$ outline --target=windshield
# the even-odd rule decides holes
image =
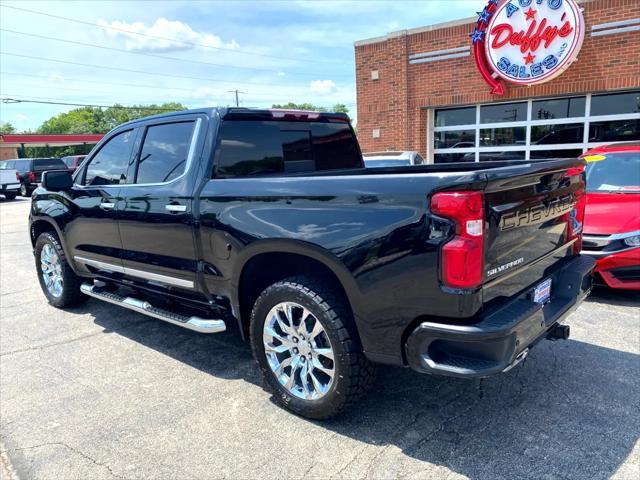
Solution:
[[[640,193],[640,152],[618,152],[616,153],[606,153],[586,156],[587,166],[586,170],[587,180],[587,191],[594,193],[605,193],[609,192],[624,193]]]
[[[390,167],[403,166],[407,166],[411,165],[410,160],[367,160],[365,157],[365,166],[369,168],[374,167]]]

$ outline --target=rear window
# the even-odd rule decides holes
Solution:
[[[20,161],[16,161],[13,167],[21,173],[23,173],[29,170],[30,166],[30,160],[18,160]]]
[[[361,167],[361,161],[354,136],[348,124],[340,123],[259,121],[232,120],[223,122],[220,132],[220,145],[216,155],[217,177],[229,177],[271,175],[344,169]]]
[[[55,169],[67,169],[66,165],[59,159],[35,159],[33,168],[38,170]]]
[[[186,122],[163,124],[148,127],[139,160],[136,183],[161,183],[170,181],[178,177],[184,172],[187,160],[194,128],[194,121]]]

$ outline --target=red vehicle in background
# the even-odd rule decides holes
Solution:
[[[70,156],[66,156],[61,158],[61,159],[69,169],[72,173],[78,168],[86,156],[87,155],[72,155]]]
[[[587,152],[582,156],[586,161],[587,188],[586,205],[583,233],[583,253],[595,257],[597,261],[595,272],[596,278],[612,288],[640,290],[640,142],[615,144],[598,147]]]

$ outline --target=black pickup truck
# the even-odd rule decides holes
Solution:
[[[299,414],[314,418],[329,418],[357,400],[372,382],[375,363],[408,366],[420,372],[465,377],[483,377],[508,370],[524,359],[532,346],[544,338],[568,338],[569,328],[559,324],[590,292],[593,260],[580,255],[585,183],[584,164],[578,159],[535,162],[492,162],[367,169],[347,115],[312,112],[215,108],[156,116],[121,125],[105,136],[71,177],[70,171],[48,171],[33,196],[29,223],[39,281],[50,304],[65,308],[91,296],[201,333],[217,333],[233,326],[250,344],[266,384],[284,406]]]

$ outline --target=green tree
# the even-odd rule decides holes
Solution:
[[[165,103],[161,105],[136,105],[125,108],[118,104],[105,109],[98,107],[85,107],[77,108],[50,118],[42,124],[36,133],[47,134],[96,134],[105,133],[123,123],[148,116],[186,109],[181,103]]]
[[[288,109],[301,110],[308,110],[322,112],[331,112],[348,113],[349,111],[348,107],[344,104],[336,104],[330,108],[319,106],[314,105],[309,103],[303,103],[297,104],[293,102],[289,102],[285,104],[273,104],[272,108]]]
[[[4,122],[0,122],[0,134],[11,134],[16,133],[16,129],[11,123],[2,121]]]
[[[348,114],[349,112],[349,108],[344,104],[343,104],[337,103],[339,104],[335,104],[332,108],[332,111],[342,113]]]
[[[35,133],[44,134],[103,134],[123,123],[133,120],[153,115],[187,109],[181,103],[169,102],[159,105],[155,104],[147,105],[136,105],[125,108],[118,104],[108,108],[94,107],[81,107],[54,116],[44,122]],[[78,146],[48,148],[44,147],[34,147],[26,148],[24,153],[25,157],[58,156],[84,154],[88,153],[93,145],[80,145]]]

